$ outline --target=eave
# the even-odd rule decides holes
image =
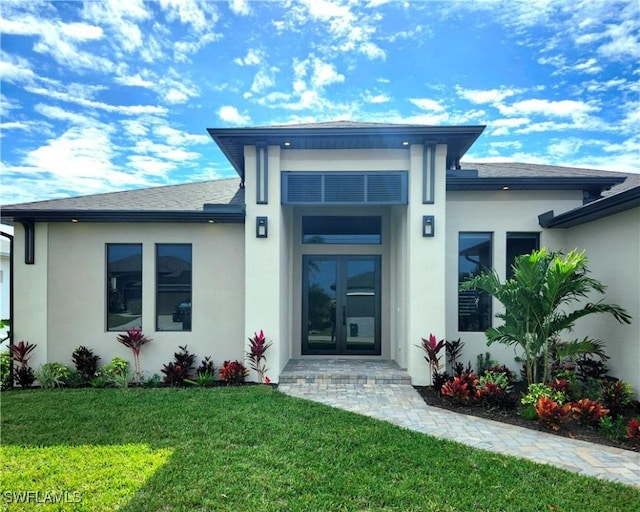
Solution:
[[[204,205],[203,210],[184,211],[164,210],[71,210],[3,209],[1,214],[3,223],[9,220],[20,222],[90,222],[94,223],[125,222],[156,223],[160,222],[169,223],[244,223],[245,217],[245,205],[237,205]]]
[[[626,178],[622,177],[506,177],[447,177],[446,184],[447,191],[473,191],[510,190],[583,190],[596,197],[604,190],[608,189],[617,184],[622,183]]]
[[[556,216],[552,210],[539,216],[539,223],[542,228],[569,228],[607,217],[640,206],[640,187],[635,187],[609,197],[606,197],[570,211]]]

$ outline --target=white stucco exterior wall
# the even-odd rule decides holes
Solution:
[[[555,250],[564,247],[566,233],[562,230],[543,230],[538,223],[538,215],[552,209],[558,214],[582,205],[582,191],[502,191],[472,192],[451,192],[447,193],[446,242],[446,301],[447,305],[446,322],[446,338],[450,340],[461,339],[465,344],[461,360],[465,364],[470,360],[475,368],[478,354],[489,352],[492,359],[514,370],[519,370],[519,366],[514,360],[515,353],[512,347],[496,344],[487,347],[484,332],[459,332],[458,327],[458,237],[460,232],[491,232],[493,236],[493,266],[504,281],[506,273],[506,232],[540,232],[540,247],[545,246]],[[492,303],[494,315],[501,310],[501,305],[495,298]]]
[[[44,362],[60,362],[71,366],[71,354],[80,344],[92,348],[101,358],[101,364],[107,364],[115,355],[133,362],[131,352],[116,341],[118,332],[106,331],[106,243],[143,243],[143,268],[142,331],[154,341],[142,349],[140,360],[146,377],[159,372],[162,366],[172,360],[179,346],[184,346],[197,355],[196,366],[204,356],[212,356],[217,368],[226,359],[243,359],[244,315],[244,226],[240,224],[150,224],[52,223],[44,226],[36,224],[36,266],[16,265],[17,282],[37,292],[27,300],[23,297],[16,301],[19,335],[38,344],[38,359],[32,367]],[[157,243],[192,243],[192,293],[193,312],[192,332],[155,332],[155,247]],[[48,250],[42,228],[49,230]]]
[[[593,315],[579,319],[572,337],[581,339],[586,336],[604,341],[610,360],[606,363],[610,370],[610,374],[630,383],[636,392],[640,394],[640,207],[566,230],[566,243],[563,249],[567,251],[577,248],[586,252],[592,277],[602,282],[607,288],[605,295],[595,294],[591,300],[602,300],[624,307],[633,318],[631,325],[620,324],[608,314]]]

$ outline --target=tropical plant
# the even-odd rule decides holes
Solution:
[[[213,362],[211,356],[206,356],[201,362],[201,363],[196,370],[196,374],[200,375],[201,374],[207,374],[211,375],[215,377],[216,372],[215,371],[215,367]]]
[[[430,334],[428,338],[429,339],[421,338],[421,344],[417,346],[425,352],[424,358],[429,366],[432,380],[433,381],[434,374],[438,372],[440,368],[440,358],[439,353],[445,346],[445,340],[437,341],[435,335]]]
[[[108,380],[106,381],[112,382],[114,377],[124,375],[129,373],[129,362],[123,359],[118,357],[114,357],[108,365],[104,366],[100,369],[100,374]]]
[[[197,376],[193,379],[184,379],[184,382],[191,385],[199,387],[208,387],[212,385],[215,381],[215,375],[207,372],[203,373],[197,373]]]
[[[180,351],[174,353],[174,361],[164,365],[161,371],[164,375],[163,381],[164,383],[172,386],[183,385],[186,379],[191,379],[194,365],[196,359],[196,355],[189,352],[186,345],[184,346],[179,346]]]
[[[578,319],[593,313],[609,313],[620,323],[630,323],[631,316],[618,305],[607,304],[602,301],[585,303],[570,312],[569,307],[589,297],[593,292],[604,293],[606,286],[589,276],[588,261],[584,252],[571,251],[566,256],[543,248],[528,255],[517,256],[513,268],[513,277],[502,283],[495,270],[486,271],[460,285],[460,291],[480,289],[492,295],[504,305],[505,311],[496,315],[505,322],[501,326],[488,328],[486,332],[488,346],[496,342],[518,347],[522,350],[526,366],[526,377],[529,384],[548,380],[548,366],[551,352],[560,340],[560,334],[573,328]],[[594,340],[585,339],[564,342],[573,347],[564,349],[576,357],[588,347],[590,353],[597,349]],[[543,376],[538,375],[538,357],[544,360]]]
[[[528,392],[520,399],[523,406],[533,405],[535,406],[541,398],[548,398],[553,401],[563,405],[566,401],[566,396],[563,392],[554,390],[549,386],[545,384],[530,384],[528,387]]]
[[[258,373],[261,382],[265,382],[265,375],[268,370],[265,364],[266,359],[265,354],[266,350],[272,345],[272,341],[266,341],[266,339],[262,329],[259,333],[254,333],[253,338],[249,338],[249,350],[247,353],[247,358],[249,359],[251,368]]]
[[[142,378],[142,374],[139,359],[141,348],[146,344],[153,340],[144,335],[141,330],[135,327],[131,327],[125,334],[121,334],[117,336],[117,341],[122,344],[131,349],[134,359],[134,379],[139,384]]]
[[[14,362],[20,365],[18,368],[14,368],[14,377],[20,386],[25,389],[30,388],[35,380],[33,369],[27,364],[33,352],[37,345],[26,342],[21,340],[19,343],[9,346],[11,356]]]
[[[540,421],[545,423],[554,430],[559,430],[561,424],[570,421],[572,418],[571,404],[569,403],[562,405],[546,397],[541,397],[535,406],[536,411]]]
[[[627,432],[626,425],[623,417],[619,417],[615,418],[610,415],[606,415],[601,418],[598,425],[603,434],[608,438],[616,440],[625,439]]]
[[[12,383],[11,374],[11,356],[9,351],[2,351],[0,354],[0,389],[4,390],[10,388]]]
[[[489,351],[484,354],[480,353],[477,357],[476,371],[477,371],[479,375],[483,374],[486,369],[490,367],[495,365],[494,361],[491,360],[491,357]]]
[[[622,415],[627,407],[631,405],[634,395],[633,390],[630,384],[620,380],[614,381],[604,381],[601,390],[601,400],[605,407],[609,409],[611,416],[615,418]]]
[[[628,438],[640,440],[640,420],[636,418],[632,418],[627,424],[627,436]]]
[[[54,362],[41,365],[38,369],[34,371],[34,375],[42,388],[49,389],[57,387],[61,387],[66,384],[66,380],[69,376],[69,368],[68,368],[60,363]]]
[[[580,358],[576,362],[576,372],[581,381],[586,383],[590,379],[602,379],[608,374],[609,370],[605,363],[602,361],[585,356]]]
[[[233,384],[237,383],[242,382],[247,375],[248,375],[248,371],[243,364],[236,360],[234,361],[225,361],[220,369],[220,378],[229,384]]]
[[[97,376],[99,366],[100,356],[94,354],[93,350],[83,346],[79,346],[72,354],[72,361],[81,378],[84,383],[88,383]]]
[[[463,349],[466,344],[459,339],[452,341],[445,340],[446,365],[449,372],[454,373]]]
[[[571,404],[571,410],[575,418],[582,424],[596,426],[599,422],[601,418],[609,413],[609,410],[604,407],[603,405],[596,401],[585,398],[572,403]]]
[[[6,334],[2,337],[0,339],[0,343],[2,343],[7,340],[11,338],[11,319],[7,318],[8,319],[0,319],[0,329],[5,329],[6,327],[7,331]]]

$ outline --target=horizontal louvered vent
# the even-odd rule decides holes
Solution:
[[[391,172],[283,172],[282,177],[282,204],[296,205],[309,204],[407,204],[407,173],[403,171]]]

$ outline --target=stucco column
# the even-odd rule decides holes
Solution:
[[[447,146],[442,144],[435,145],[433,204],[423,204],[424,178],[430,178],[424,175],[423,159],[427,156],[422,145],[412,145],[410,149],[409,200],[406,223],[407,233],[407,369],[414,385],[426,385],[431,384],[429,370],[422,351],[418,346],[422,338],[432,333],[439,339],[445,338],[445,269],[446,159]],[[422,222],[425,215],[433,216],[435,233],[433,237],[422,237]]]
[[[245,236],[245,334],[244,347],[248,348],[248,338],[262,329],[268,339],[273,343],[266,353],[267,359],[268,376],[273,383],[278,381],[281,367],[288,351],[288,339],[284,319],[288,318],[286,305],[288,260],[283,249],[287,244],[287,234],[284,224],[280,196],[280,148],[276,146],[267,146],[267,188],[268,192],[265,204],[257,204],[257,150],[255,146],[245,146],[245,191],[246,213]],[[256,225],[257,217],[267,217],[267,238],[256,237]],[[258,380],[257,374],[253,371],[250,380]]]
[[[48,272],[55,272],[55,269],[48,269],[48,223],[35,223],[34,246],[34,264],[25,264],[24,252],[25,244],[25,232],[21,224],[17,223],[15,227],[14,250],[14,311],[12,311],[12,326],[14,334],[13,340],[15,344],[22,340],[38,345],[29,361],[29,366],[35,369],[41,364],[48,362],[48,336],[47,321],[64,321],[64,319],[48,319],[47,291],[48,287]]]

